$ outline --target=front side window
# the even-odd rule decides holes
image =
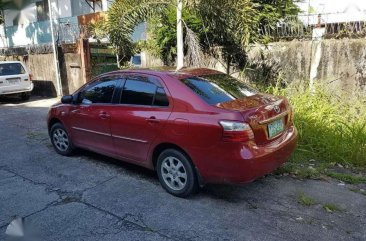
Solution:
[[[228,102],[245,97],[256,95],[257,91],[240,81],[228,75],[224,74],[214,74],[216,75],[211,75],[196,77],[192,77],[181,80],[182,82],[199,96],[206,102],[211,105],[216,105],[221,103]]]
[[[145,77],[129,77],[126,81],[123,90],[120,103],[123,104],[145,106],[150,106],[165,107],[169,106],[168,98],[165,92],[163,87],[162,87],[157,79]]]
[[[16,75],[25,74],[26,72],[22,65],[19,63],[3,63],[5,64],[0,64],[0,76]]]
[[[94,104],[105,103],[107,104],[112,102],[113,95],[116,88],[117,80],[112,79],[108,79],[106,80],[98,81],[97,83],[91,86],[82,92],[81,93],[79,98],[83,104]]]

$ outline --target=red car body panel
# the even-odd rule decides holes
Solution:
[[[261,94],[230,102],[219,104],[215,106],[209,105],[178,79],[187,77],[216,74],[220,72],[206,69],[192,69],[176,73],[165,71],[137,70],[113,72],[99,77],[133,74],[152,76],[160,80],[169,100],[169,107],[160,108],[118,104],[99,105],[95,104],[89,106],[58,104],[52,107],[49,112],[48,121],[49,129],[55,121],[61,121],[67,130],[74,145],[152,169],[154,169],[154,151],[161,145],[174,145],[184,151],[190,158],[195,166],[202,183],[244,183],[252,181],[273,171],[289,159],[296,147],[297,139],[297,132],[292,119],[292,109],[285,98]],[[218,122],[222,120],[228,120],[248,123],[255,134],[255,140],[244,142],[223,142],[223,129]],[[267,132],[267,124],[278,118],[284,118],[285,131],[275,138],[269,139]],[[273,109],[273,104],[279,107],[281,113],[276,113]],[[94,132],[86,132],[82,129],[91,130]]]

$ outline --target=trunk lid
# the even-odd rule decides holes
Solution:
[[[255,141],[258,145],[263,145],[272,141],[280,137],[283,133],[291,124],[291,108],[286,98],[263,94],[257,94],[252,96],[239,99],[228,102],[218,104],[217,107],[228,110],[237,111],[241,113],[244,119],[244,121],[250,125],[254,133]],[[283,129],[281,132],[282,126],[283,122]]]

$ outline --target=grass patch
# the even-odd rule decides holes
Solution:
[[[308,196],[303,193],[301,193],[298,197],[298,203],[304,206],[311,206],[317,204],[315,200]]]
[[[350,188],[349,190],[353,192],[361,194],[365,196],[366,196],[366,191],[358,188]]]
[[[26,134],[27,139],[32,140],[36,140],[40,139],[43,135],[43,133],[42,132],[32,131],[28,131]]]
[[[323,209],[327,211],[328,212],[332,213],[333,212],[339,212],[343,210],[339,207],[337,205],[328,203],[329,204],[324,204],[323,207]]]
[[[338,173],[332,172],[327,173],[328,176],[344,182],[350,184],[359,184],[366,183],[366,177],[357,176],[350,174]]]
[[[311,159],[320,160],[320,163],[330,164],[331,163],[340,163],[345,166],[366,168],[366,99],[362,94],[354,93],[341,93],[341,91],[333,91],[323,86],[316,86],[314,91],[304,86],[292,84],[285,88],[279,88],[280,84],[267,88],[266,91],[272,94],[286,96],[290,101],[295,110],[295,124],[299,132],[300,137],[297,149],[292,160],[297,162],[297,159],[303,159],[302,161]],[[312,176],[318,173],[307,170],[300,174],[305,177]]]

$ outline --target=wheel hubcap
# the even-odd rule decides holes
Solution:
[[[182,162],[178,159],[174,157],[168,157],[163,160],[162,164],[161,169],[162,176],[165,183],[168,187],[176,191],[180,191],[180,190],[184,189],[187,183],[187,174],[184,166]]]
[[[69,146],[69,142],[67,134],[64,130],[60,129],[56,129],[53,134],[53,140],[55,145],[57,149],[61,151],[65,151],[67,150]]]

